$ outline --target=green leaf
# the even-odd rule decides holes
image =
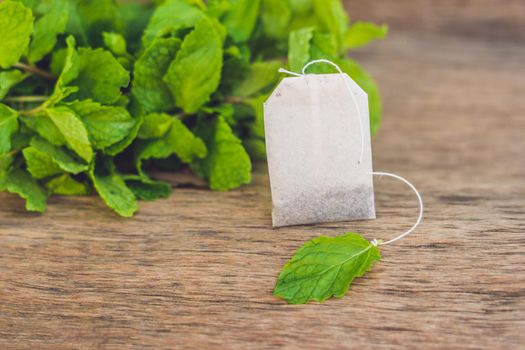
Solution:
[[[368,99],[370,116],[370,126],[371,134],[375,135],[377,132],[381,123],[382,115],[382,106],[380,92],[374,80],[356,61],[348,58],[336,60],[336,62],[344,72],[348,74],[368,95]]]
[[[348,233],[333,238],[321,236],[304,244],[284,266],[278,278],[274,291],[275,295],[285,299],[292,304],[301,304],[313,300],[322,302],[333,296],[340,298],[346,294],[354,278],[363,276],[371,267],[374,262],[380,260],[380,252],[377,246],[372,244],[356,233]]]
[[[289,38],[288,61],[289,67],[292,71],[297,72],[301,72],[303,67],[310,59],[310,43],[313,37],[314,28],[308,27],[293,31],[290,33]]]
[[[71,109],[64,106],[60,106],[46,110],[47,115],[63,136],[68,146],[84,160],[89,163],[93,157],[93,152],[85,126],[79,118]]]
[[[248,97],[272,87],[276,84],[279,78],[279,74],[278,70],[282,65],[280,61],[265,61],[263,62],[257,62],[251,65],[249,72],[241,82],[236,87],[233,92],[234,96],[244,97]]]
[[[146,112],[160,112],[172,109],[174,105],[174,99],[168,86],[162,79],[166,73],[177,52],[180,48],[181,40],[177,38],[157,38],[151,44],[142,54],[135,63],[134,76],[132,84],[132,92]]]
[[[292,16],[290,4],[286,1],[280,0],[262,0],[262,5],[261,18],[264,31],[269,37],[280,38],[286,37],[288,33],[288,26]]]
[[[0,101],[4,99],[4,98],[12,87],[23,81],[23,80],[29,76],[18,70],[11,70],[7,71],[0,71]]]
[[[233,38],[235,42],[245,42],[250,38],[255,26],[258,17],[261,0],[230,0],[231,7],[224,19],[224,24],[228,31],[229,35]]]
[[[222,41],[211,20],[207,18],[204,18],[198,22],[193,31],[185,37],[180,50],[177,54],[176,59],[172,62],[164,79],[175,97],[176,105],[180,107],[187,113],[195,113],[205,103],[209,100],[210,96],[218,87],[220,80],[222,64]]]
[[[34,147],[28,147],[23,150],[24,159],[26,160],[27,169],[32,176],[36,179],[41,179],[62,173],[62,169],[54,162],[52,158],[45,153]]]
[[[107,160],[97,162],[95,168],[89,172],[96,190],[107,205],[120,215],[124,217],[131,217],[138,209],[136,198],[132,191],[128,188],[120,175],[115,172],[114,166]]]
[[[26,200],[26,210],[30,211],[43,212],[45,211],[46,207],[47,196],[45,192],[35,179],[33,179],[31,175],[25,171],[17,168],[12,168],[8,173],[5,180],[4,186],[6,190],[12,193],[17,194],[22,198]]]
[[[0,67],[4,68],[8,68],[17,63],[24,52],[27,48],[33,28],[33,20],[32,11],[21,3],[12,1],[2,1],[0,5]]]
[[[8,153],[6,154],[0,154],[0,191],[5,191],[6,189],[6,181],[14,159],[14,155],[12,153]]]
[[[18,130],[18,113],[14,110],[0,103],[0,154],[9,152],[11,149],[11,138],[14,133]]]
[[[204,15],[204,14],[199,7],[192,4],[191,1],[179,0],[167,0],[155,10],[146,29],[145,29],[142,41],[144,47],[148,47],[154,38],[168,34],[173,33],[182,28],[189,28],[194,26]]]
[[[230,127],[226,122],[223,117],[219,117],[214,121],[199,125],[195,133],[205,141],[208,152],[207,156],[203,159],[194,161],[192,164],[193,169],[202,177],[208,180],[211,189],[215,190],[224,191],[238,187],[243,184],[248,184],[251,180],[251,162],[249,157],[242,145],[240,140],[234,135]]]
[[[80,118],[86,127],[88,134],[94,148],[102,150],[124,139],[131,131],[135,125],[135,121],[124,107],[104,106],[96,102],[89,100],[72,102],[69,106]]]
[[[128,71],[124,69],[115,57],[110,52],[100,49],[80,48],[78,52],[80,63],[80,70],[78,76],[72,83],[80,88],[74,96],[79,99],[91,99],[94,101],[106,104],[110,104],[115,102],[121,97],[121,88],[126,87],[129,83],[130,76]]]
[[[346,31],[344,45],[346,49],[352,49],[361,47],[366,45],[375,40],[382,39],[386,38],[388,31],[388,26],[386,25],[378,26],[372,23],[364,22],[356,22]]]
[[[143,200],[150,201],[162,198],[168,198],[172,191],[171,185],[165,182],[161,181],[156,181],[143,176],[133,175],[128,175],[124,177],[126,184],[131,190],[134,194],[137,199]]]
[[[175,154],[183,163],[188,163],[197,158],[202,158],[206,156],[206,148],[202,140],[196,136],[177,118],[166,116],[161,117],[157,116],[151,117],[145,119],[161,119],[171,118],[171,125],[169,131],[163,136],[157,139],[145,141],[138,145],[135,156],[135,163],[138,170],[141,171],[143,161],[152,158],[159,159],[163,159]]]
[[[73,196],[76,195],[84,195],[88,194],[88,187],[84,183],[77,181],[67,174],[62,175],[54,178],[47,182],[45,185],[49,193],[53,194],[62,195],[69,195]]]
[[[48,1],[43,1],[38,9],[43,15],[35,21],[33,32],[33,36],[29,47],[28,60],[33,63],[39,61],[55,47],[57,40],[57,35],[64,33],[68,20],[67,2],[64,0],[52,0]]]
[[[161,113],[150,113],[145,116],[143,124],[142,124],[138,134],[138,138],[143,139],[153,139],[160,138],[166,134],[171,128],[173,123],[173,117],[167,114]]]
[[[88,165],[78,158],[68,150],[63,147],[56,146],[39,137],[34,137],[30,142],[31,147],[46,155],[63,171],[73,174],[78,174],[88,170]]]
[[[103,40],[105,45],[114,55],[119,56],[128,56],[129,54],[127,50],[127,46],[125,38],[121,34],[113,32],[103,32]]]
[[[68,1],[69,20],[67,28],[67,31],[75,35],[83,45],[100,46],[102,43],[102,33],[106,31],[114,31],[121,27],[120,21],[117,15],[118,11],[117,1],[113,0],[77,0],[73,1]]]
[[[67,48],[53,56],[53,60],[51,65],[52,69],[55,73],[60,69],[60,74],[55,85],[53,93],[44,105],[49,106],[53,106],[71,94],[77,91],[78,87],[72,87],[66,86],[78,76],[80,67],[80,63],[78,54],[75,48],[76,43],[73,36],[69,36],[66,40]]]
[[[319,22],[321,29],[330,33],[335,40],[338,50],[342,48],[348,26],[348,16],[340,0],[312,0],[314,12]]]

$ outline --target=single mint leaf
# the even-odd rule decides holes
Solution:
[[[388,25],[383,25],[379,26],[375,24],[366,22],[355,22],[347,31],[345,35],[344,45],[346,49],[353,49],[361,47],[366,45],[375,40],[383,39],[387,37],[388,31]]]
[[[18,113],[14,110],[10,108],[5,105],[0,103],[0,154],[9,152],[11,149],[11,138],[14,133],[18,130]]]
[[[207,156],[203,159],[194,161],[192,164],[193,169],[202,177],[208,180],[211,189],[215,190],[224,191],[238,187],[243,184],[248,184],[251,180],[251,162],[249,157],[242,145],[240,140],[234,135],[230,127],[223,117],[219,116],[215,121],[200,125],[194,133],[205,141],[208,152]]]
[[[15,70],[4,71],[0,71],[0,101],[4,99],[4,98],[12,87],[23,81],[28,75],[23,73],[20,71],[15,69]]]
[[[296,72],[300,72],[305,64],[310,61],[310,43],[313,37],[314,28],[309,27],[293,31],[290,33],[288,42],[289,46],[288,51],[288,61],[289,67],[292,71]]]
[[[86,128],[79,118],[71,109],[64,106],[47,109],[46,112],[49,118],[60,132],[69,147],[84,160],[89,163],[93,157],[93,153]]]
[[[8,68],[18,62],[24,52],[27,48],[33,28],[33,18],[32,11],[19,2],[9,1],[2,1],[0,5],[0,68]]]
[[[128,175],[123,177],[127,185],[131,190],[134,194],[137,199],[143,200],[150,201],[162,198],[166,198],[171,194],[172,190],[171,185],[165,182],[153,180],[144,176],[134,175]]]
[[[189,28],[194,26],[204,15],[201,9],[196,5],[199,1],[173,0],[167,0],[155,10],[146,29],[145,29],[142,41],[144,47],[148,47],[155,38],[168,34],[173,33],[182,28]]]
[[[120,175],[116,173],[113,164],[108,165],[108,161],[99,161],[93,170],[90,171],[90,176],[96,190],[107,205],[120,215],[124,217],[131,217],[138,209],[136,198],[132,191],[128,188]]]
[[[88,170],[88,165],[81,160],[75,155],[70,151],[64,147],[56,146],[39,137],[34,137],[30,142],[30,146],[50,157],[55,164],[62,170],[75,175]]]
[[[160,112],[169,110],[174,107],[174,99],[168,86],[163,80],[163,78],[167,71],[170,64],[174,59],[181,45],[181,40],[177,38],[156,38],[146,50],[141,55],[136,62],[134,68],[134,75],[132,85],[132,92],[146,112]]]
[[[224,24],[228,31],[229,35],[233,38],[235,42],[245,42],[250,38],[255,26],[258,17],[261,0],[231,0],[231,6],[229,11],[224,18]]]
[[[60,70],[60,74],[55,85],[53,93],[44,105],[49,106],[53,106],[71,94],[77,91],[78,87],[67,86],[79,75],[80,63],[78,54],[75,48],[76,43],[74,36],[70,36],[66,39],[67,49],[59,51],[54,56],[51,64],[52,70],[55,73]]]
[[[257,62],[252,64],[248,73],[245,77],[236,87],[233,92],[234,96],[244,97],[248,97],[272,87],[275,85],[279,78],[279,74],[278,70],[283,64],[279,61],[265,61],[263,62]]]
[[[34,147],[28,147],[23,150],[23,154],[27,167],[27,169],[34,179],[41,179],[62,173],[62,169],[56,164],[50,156],[45,153]]]
[[[42,13],[42,16],[35,21],[32,38],[27,57],[29,61],[34,63],[39,61],[55,47],[57,40],[57,35],[64,33],[65,31],[68,20],[67,1],[63,0],[52,0],[48,1],[43,1],[38,8],[38,12]]]
[[[113,32],[103,32],[103,40],[105,45],[114,55],[119,56],[130,56],[127,50],[127,46],[125,38],[121,34]]]
[[[374,262],[380,260],[381,256],[378,247],[372,244],[357,233],[348,233],[332,238],[323,235],[304,244],[284,266],[278,278],[273,294],[282,298],[293,304],[302,304],[312,300],[322,302],[333,296],[340,298],[346,294],[354,278],[363,276],[371,267]]]
[[[79,99],[91,99],[94,101],[106,104],[110,104],[116,102],[121,95],[121,88],[126,87],[129,83],[130,76],[128,71],[124,69],[115,57],[109,52],[101,49],[81,48],[78,51],[80,64],[80,68],[78,76],[71,84],[79,87],[79,91],[74,96]]]
[[[319,21],[320,27],[323,31],[329,32],[335,40],[337,45],[338,51],[343,47],[345,36],[348,26],[349,19],[341,1],[339,0],[312,0],[315,15]]]
[[[87,185],[74,179],[68,174],[64,174],[48,181],[45,185],[47,189],[50,194],[65,195],[84,195],[88,194],[88,187]]]
[[[135,163],[138,170],[142,172],[142,161],[149,159],[163,159],[175,154],[184,163],[189,163],[195,159],[205,157],[207,152],[204,142],[193,134],[178,118],[167,116],[172,119],[169,131],[163,136],[157,139],[144,141],[137,146],[135,156]],[[159,120],[162,118],[157,117],[152,118]],[[147,120],[153,117],[146,117]],[[166,120],[165,115],[162,119]]]
[[[291,7],[288,1],[276,0],[262,0],[261,21],[266,35],[275,38],[286,38],[290,21],[292,17]]]
[[[22,198],[26,200],[26,210],[30,211],[43,212],[45,211],[46,207],[47,196],[45,192],[35,179],[30,174],[23,170],[15,168],[12,168],[8,173],[5,180],[4,186],[6,190],[12,193],[17,194]]]
[[[155,139],[163,137],[167,132],[171,129],[173,121],[173,117],[167,114],[163,113],[150,113],[145,116],[143,124],[142,124],[138,134],[138,138],[143,139]]]
[[[80,118],[86,127],[90,139],[94,148],[102,150],[117,143],[125,138],[131,131],[135,125],[135,120],[126,109],[121,107],[105,106],[91,100],[75,101],[68,105]]]
[[[221,38],[214,25],[210,19],[204,17],[201,21],[199,21],[192,32],[185,37],[180,50],[177,54],[176,58],[171,64],[164,78],[175,98],[176,105],[180,107],[187,113],[194,113],[200,109],[204,103],[208,102],[210,96],[217,88],[220,81],[223,55]]]

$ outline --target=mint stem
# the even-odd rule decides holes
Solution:
[[[19,63],[14,64],[13,67],[20,69],[28,73],[37,75],[45,79],[50,80],[56,80],[56,77],[50,73],[35,66],[33,66],[19,62]]]
[[[22,96],[6,97],[3,101],[10,102],[30,103],[35,102],[41,102],[46,101],[49,97],[50,96],[40,95],[34,95],[30,96]]]

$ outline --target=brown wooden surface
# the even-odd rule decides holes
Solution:
[[[334,235],[350,230],[364,233],[369,238],[390,238],[413,223],[417,210],[414,196],[401,185],[387,179],[376,182],[377,220],[271,230],[269,187],[264,165],[257,168],[253,185],[227,193],[213,193],[182,178],[170,199],[141,205],[140,213],[133,219],[119,219],[96,198],[53,198],[45,215],[26,214],[20,199],[0,193],[0,349],[138,348],[263,349],[282,347],[293,349],[388,348],[516,349],[525,347],[525,82],[525,5],[522,0],[490,1],[363,1],[351,3],[352,17],[391,23],[391,37],[356,54],[377,79],[384,95],[385,122],[373,145],[375,169],[396,172],[412,180],[422,192],[427,206],[424,225],[401,243],[383,248],[383,258],[366,277],[357,280],[346,297],[321,304],[290,306],[272,296],[272,289],[281,266],[304,241],[321,234]]]

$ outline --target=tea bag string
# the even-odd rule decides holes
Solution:
[[[372,172],[371,174],[378,176],[386,176],[394,178],[401,181],[410,187],[417,197],[419,204],[419,214],[415,224],[409,229],[403,233],[391,239],[384,242],[380,242],[376,239],[371,240],[371,244],[377,246],[381,245],[385,245],[393,243],[405,237],[415,230],[419,225],[423,219],[424,207],[423,201],[421,196],[419,192],[414,185],[404,178],[398,175],[390,173],[384,172]]]
[[[364,149],[365,143],[364,136],[363,125],[360,108],[356,98],[347,80],[344,76],[344,74],[340,67],[335,63],[329,60],[325,59],[319,59],[306,63],[302,69],[301,73],[297,73],[289,71],[281,67],[278,71],[284,73],[294,76],[299,77],[307,77],[306,71],[310,66],[315,64],[322,63],[328,64],[332,66],[339,72],[344,83],[349,93],[356,108],[357,112],[357,118],[359,122],[361,143],[360,157],[357,163],[361,164],[363,160],[364,154]]]

